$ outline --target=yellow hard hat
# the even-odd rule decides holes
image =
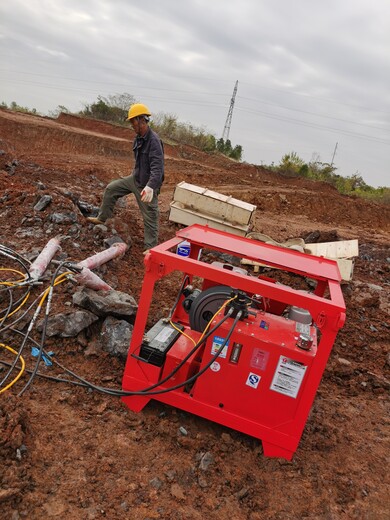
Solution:
[[[136,103],[131,106],[128,112],[128,116],[127,120],[130,120],[134,118],[142,115],[151,116],[151,113],[146,105],[140,103]]]

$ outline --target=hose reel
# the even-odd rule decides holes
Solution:
[[[189,307],[189,321],[191,329],[196,331],[203,332],[210,320],[217,311],[230,296],[231,296],[232,288],[227,286],[214,286],[202,291],[198,291],[192,301],[190,301],[191,295],[186,298],[183,302],[183,306],[188,312],[187,308]]]

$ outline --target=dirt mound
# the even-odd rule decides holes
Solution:
[[[59,367],[41,366],[41,375],[21,397],[16,396],[27,381],[28,374],[0,396],[0,462],[1,466],[0,517],[6,519],[70,518],[75,519],[212,519],[231,518],[237,520],[282,519],[387,519],[389,514],[387,457],[388,443],[389,338],[390,208],[339,194],[329,185],[285,177],[257,166],[237,163],[217,154],[207,154],[188,146],[166,144],[166,179],[160,197],[161,219],[160,241],[172,238],[179,227],[169,221],[169,206],[176,183],[184,180],[257,205],[254,229],[279,241],[312,235],[343,240],[359,238],[360,256],[356,259],[353,282],[342,286],[347,309],[347,322],[339,333],[300,444],[292,462],[264,457],[259,440],[153,401],[138,415],[130,411],[119,399],[77,386],[52,381],[42,376],[68,376]],[[55,258],[79,261],[107,247],[107,241],[118,236],[131,246],[125,256],[101,267],[97,272],[110,286],[133,296],[138,302],[143,275],[143,230],[140,215],[131,197],[118,203],[113,217],[105,227],[87,225],[82,208],[98,206],[107,181],[131,172],[132,131],[64,114],[57,120],[0,110],[0,213],[2,217],[2,244],[31,260],[53,236],[62,235],[62,252]],[[48,337],[45,346],[59,362],[98,385],[120,388],[125,363],[104,350],[96,328],[72,338]],[[168,284],[159,286],[159,301],[152,304],[153,322],[166,315],[177,292],[180,277],[173,275]],[[73,284],[65,283],[54,290],[51,312],[68,312],[72,307]],[[18,350],[23,338],[6,329],[0,341]],[[15,356],[1,347],[0,361],[11,364]],[[29,368],[34,367],[30,343],[24,354]],[[1,266],[21,269],[3,256]],[[35,208],[45,195],[48,204],[41,210]],[[9,366],[0,364],[0,378],[4,377]],[[2,310],[8,301],[7,291],[2,291]],[[43,288],[34,289],[35,298]],[[273,275],[283,281],[282,273]]]

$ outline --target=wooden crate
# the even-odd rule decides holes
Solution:
[[[170,220],[187,225],[195,223],[207,223],[212,227],[219,229],[228,230],[234,233],[234,229],[238,229],[235,234],[245,235],[249,230],[256,206],[234,198],[230,196],[224,195],[208,189],[190,184],[183,181],[176,186],[174,193],[173,200],[171,204]]]

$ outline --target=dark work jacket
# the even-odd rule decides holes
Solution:
[[[163,144],[160,138],[150,127],[144,137],[138,136],[134,139],[133,148],[135,163],[133,172],[136,181],[140,188],[144,188],[147,185],[154,190],[159,190],[164,180],[164,157]]]

